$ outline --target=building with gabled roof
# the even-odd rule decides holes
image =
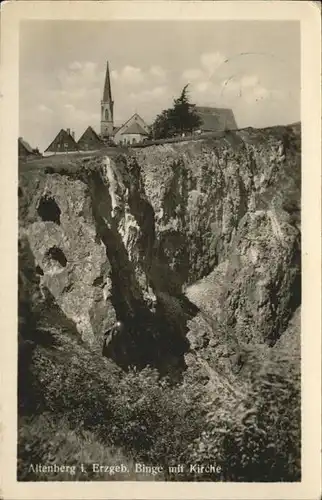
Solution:
[[[18,151],[19,157],[25,157],[29,156],[33,154],[33,148],[29,145],[30,144],[21,137],[19,137],[18,140]]]
[[[88,127],[77,142],[77,143],[79,150],[83,151],[92,150],[96,150],[100,149],[104,146],[104,142],[102,140],[90,125]]]
[[[218,108],[203,106],[195,106],[195,110],[200,118],[201,120],[201,124],[199,128],[199,132],[211,132],[237,129],[237,126],[233,111],[228,108]]]
[[[110,78],[109,62],[107,61],[105,78],[102,98],[101,103],[101,115],[100,130],[101,128],[100,138],[106,145],[110,143],[123,144],[128,144],[139,143],[148,137],[150,131],[148,126],[142,118],[135,112],[124,124],[119,127],[114,127],[114,102],[112,98],[112,94]],[[77,142],[80,146],[80,141]]]
[[[70,132],[70,129],[65,130],[61,129],[55,138],[50,144],[45,151],[45,153],[60,154],[65,153],[65,154],[73,152],[77,152],[79,149],[77,144],[74,138],[74,134]]]
[[[30,144],[21,137],[19,137],[18,140],[18,154],[19,158],[26,158],[31,157],[40,156],[39,150],[31,147]]]
[[[143,119],[138,113],[134,113],[127,121],[114,132],[114,142],[117,144],[130,144],[143,142],[148,137],[150,132],[149,127]]]

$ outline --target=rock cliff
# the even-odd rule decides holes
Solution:
[[[182,370],[196,351],[215,364],[222,357],[230,357],[239,368],[241,346],[252,344],[273,346],[286,329],[301,300],[300,207],[301,171],[300,125],[259,130],[248,129],[226,133],[223,137],[136,149],[128,154],[82,158],[69,163],[21,167],[19,178],[20,287],[22,294],[29,264],[37,284],[33,295],[20,304],[29,303],[29,313],[38,303],[41,312],[51,300],[71,327],[70,335],[95,352],[101,349],[103,334],[118,318],[126,323],[126,331],[112,342],[111,357],[120,367],[153,365],[166,372],[169,367]]]

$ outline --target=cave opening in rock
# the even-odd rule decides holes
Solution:
[[[165,307],[160,303],[156,304],[152,311],[146,302],[132,301],[130,310],[124,295],[124,291],[120,285],[120,281],[114,274],[112,282],[112,291],[111,298],[117,319],[124,325],[123,330],[111,338],[108,349],[103,350],[103,355],[111,359],[121,368],[126,371],[133,366],[142,371],[146,366],[156,368],[161,376],[170,376],[174,383],[180,381],[187,367],[185,361],[185,354],[189,351],[190,345],[186,336],[188,330],[187,321],[195,316],[199,309],[188,306],[194,306],[184,297],[173,297],[167,295],[167,299]],[[176,312],[171,315],[169,309],[170,305],[174,305]],[[179,305],[181,314],[178,319],[177,314]]]
[[[47,251],[46,256],[50,259],[60,264],[61,267],[66,267],[67,263],[67,261],[66,257],[64,253],[61,249],[56,246],[53,246]]]
[[[50,221],[60,225],[60,219],[61,211],[57,203],[53,197],[46,196],[41,198],[37,211],[39,215],[43,221]]]
[[[44,274],[43,270],[42,269],[38,264],[35,269],[36,270],[36,274],[39,275],[43,276]]]

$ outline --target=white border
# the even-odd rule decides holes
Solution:
[[[320,82],[321,66],[320,54],[321,40],[320,9],[312,2],[226,1],[222,2],[152,1],[132,1],[103,2],[83,1],[66,2],[28,1],[3,2],[1,6],[1,123],[0,134],[1,182],[2,190],[0,198],[1,264],[0,311],[2,340],[0,353],[3,359],[1,384],[2,394],[2,413],[1,480],[2,496],[5,500],[42,499],[108,499],[234,499],[314,499],[320,497],[321,385],[321,245],[320,237],[321,219],[321,100]],[[302,77],[301,114],[302,118],[302,172],[303,184],[302,207],[303,241],[302,372],[303,459],[301,483],[160,483],[129,482],[57,483],[17,483],[16,478],[16,414],[17,344],[13,339],[17,330],[17,195],[18,79],[18,48],[19,22],[24,19],[101,20],[169,20],[173,19],[180,20],[297,20],[301,21]]]

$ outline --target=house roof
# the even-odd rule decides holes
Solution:
[[[78,146],[75,140],[70,133],[63,129],[61,129],[55,138],[47,148],[45,152],[51,151],[55,151],[57,145],[62,143],[63,142],[68,144],[68,148],[67,150],[77,151],[78,150]]]
[[[123,131],[121,135],[128,134],[136,134],[145,135],[147,136],[148,134],[143,128],[141,125],[136,122],[134,122],[125,130]]]
[[[87,127],[87,128],[79,139],[77,143],[79,144],[81,142],[85,141],[89,139],[94,139],[98,141],[98,142],[102,142],[100,138],[93,128],[90,126]]]
[[[26,141],[21,137],[20,136],[18,140],[21,145],[25,148],[28,153],[33,153],[34,151],[32,147],[31,147],[27,141]]]
[[[206,131],[213,131],[229,129],[232,130],[237,128],[237,126],[234,115],[232,110],[228,108],[220,108],[206,107],[196,106],[195,109],[202,121],[200,129]]]

